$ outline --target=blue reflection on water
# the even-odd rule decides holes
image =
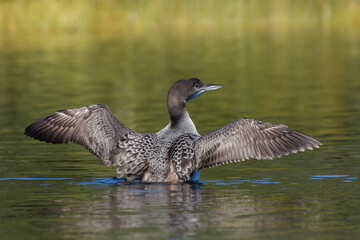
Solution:
[[[250,186],[256,186],[259,184],[282,184],[282,182],[273,180],[269,177],[265,177],[261,179],[253,180],[240,179],[242,178],[240,177],[228,177],[226,178],[230,180],[227,183],[226,179],[220,179],[204,180],[203,183],[205,184],[226,185],[237,185],[245,183],[248,183],[252,185]],[[354,177],[349,177],[349,175],[311,175],[308,179],[321,180],[328,178],[344,178],[343,182],[353,182],[351,181],[358,178]],[[295,185],[299,183],[295,182],[291,182],[287,184]],[[279,177],[288,179],[290,177]],[[282,188],[285,189],[287,188]]]
[[[96,179],[92,181],[86,182],[82,182],[74,183],[77,185],[90,185],[95,186],[110,185],[120,183],[124,183],[127,181],[123,178],[111,178],[107,179]]]
[[[352,182],[352,180],[357,179],[356,177],[348,177],[348,176],[350,175],[311,175],[309,179],[320,180],[324,179],[324,178],[345,178],[345,179],[345,180],[342,181],[344,182]],[[344,177],[347,177],[347,178]]]
[[[209,183],[213,183],[216,185],[236,185],[246,183],[250,183],[253,185],[251,186],[256,186],[256,184],[279,184],[282,182],[274,181],[268,181],[273,178],[266,178],[255,180],[237,179],[235,178],[237,177],[229,177],[230,180],[231,178],[231,182],[227,182],[222,179],[208,180],[202,181],[206,184]]]
[[[350,175],[311,175],[312,178],[330,178],[343,177],[347,177]]]
[[[227,182],[226,179],[220,179],[205,180],[196,184],[193,184],[193,187],[198,188],[202,185],[206,184],[225,185],[237,185],[247,183],[251,184],[251,186],[257,186],[257,184],[282,184],[278,181],[271,181],[272,178],[265,177],[261,179],[253,180],[241,179],[241,177],[228,177],[227,179],[231,179],[231,181]],[[126,182],[125,178],[94,178],[89,181],[79,182],[69,182],[69,184],[81,185],[85,185],[97,187],[109,185],[115,185],[119,183],[138,184],[138,183],[143,184],[138,181]],[[355,177],[349,177],[349,175],[311,175],[308,179],[318,180],[322,180],[325,178],[344,178],[343,182],[351,182],[357,178]],[[70,180],[73,178],[0,178],[0,181],[12,180],[33,181],[41,181],[48,180],[52,181],[61,180]],[[132,190],[129,192],[142,193],[147,192],[151,193],[158,192],[163,192],[165,191],[145,190]],[[48,186],[53,184],[47,183],[42,183],[38,185],[44,186]],[[295,182],[291,182],[288,184],[298,184]],[[9,183],[13,185],[13,182]]]

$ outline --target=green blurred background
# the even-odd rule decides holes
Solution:
[[[0,237],[6,239],[80,239],[116,239],[122,237],[141,239],[237,239],[241,236],[246,239],[356,239],[360,234],[360,198],[358,189],[360,176],[360,0],[253,0],[245,1],[223,0],[193,1],[163,0],[146,1],[84,0],[0,0]],[[59,109],[80,107],[97,103],[105,103],[122,123],[139,132],[155,132],[167,125],[166,97],[168,89],[176,80],[195,76],[207,83],[225,84],[224,88],[207,93],[187,104],[189,112],[201,135],[241,117],[246,117],[285,124],[318,139],[324,144],[320,149],[292,155],[271,161],[253,160],[203,170],[200,180],[204,182],[202,186],[149,184],[112,184],[106,181],[117,175],[115,169],[105,165],[81,147],[74,145],[52,145],[26,138],[23,134],[25,127],[34,121]],[[105,179],[105,183],[99,185],[99,178]]]
[[[259,30],[266,31],[284,32],[299,29],[309,29],[327,32],[332,31],[338,31],[344,34],[358,34],[360,26],[360,5],[358,0],[274,0],[270,1],[256,0],[228,0],[224,1],[210,0],[196,0],[192,1],[176,0],[171,1],[157,0],[150,1],[142,0],[137,1],[127,0],[106,0],[102,1],[92,0],[54,0],[50,1],[44,0],[1,0],[0,5],[0,34],[10,36],[22,35],[75,34],[79,35],[85,34],[110,36],[124,34],[155,34],[164,31],[175,34],[182,34],[187,33],[200,34],[205,32],[241,34]]]

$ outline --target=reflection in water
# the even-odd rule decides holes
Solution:
[[[291,201],[278,199],[265,202],[263,200],[257,201],[257,197],[246,189],[235,189],[231,191],[219,189],[215,191],[204,186],[185,184],[146,184],[134,183],[130,184],[108,179],[88,183],[88,187],[97,184],[101,195],[94,197],[92,201],[73,205],[70,200],[65,208],[60,208],[60,218],[64,218],[66,227],[66,219],[70,215],[77,220],[72,228],[94,234],[114,230],[127,232],[142,229],[138,235],[145,237],[147,228],[157,226],[173,237],[182,237],[200,234],[204,231],[216,233],[217,226],[221,226],[239,234],[248,235],[256,233],[258,229],[272,229],[287,225],[288,220],[300,220],[300,216],[291,216],[292,212],[287,211],[288,207],[302,206],[301,199]],[[82,182],[79,186],[84,186],[84,182]],[[105,186],[104,181],[110,184]]]
[[[185,184],[154,184],[126,183],[121,179],[112,178],[110,179],[96,179],[92,181],[75,183],[75,185],[91,187],[100,191],[90,202],[73,205],[72,201],[66,202],[66,207],[61,209],[60,216],[66,217],[70,215],[77,220],[73,228],[94,234],[112,230],[129,231],[135,231],[142,228],[142,234],[146,234],[145,229],[157,226],[166,231],[173,237],[181,237],[201,234],[205,231],[215,233],[218,225],[232,230],[228,232],[251,236],[261,229],[275,229],[289,226],[291,221],[303,222],[303,217],[311,213],[302,210],[307,204],[304,200],[304,196],[299,196],[295,198],[280,197],[275,195],[266,199],[258,195],[248,187],[257,184],[285,184],[269,179],[250,180],[231,178],[227,181],[221,180],[206,181],[202,184],[195,185]],[[315,219],[319,217],[316,213],[320,211],[321,204],[315,197],[312,201],[313,206],[311,216]],[[213,189],[215,185],[232,186],[233,190],[223,189]],[[304,211],[300,216],[292,211]],[[240,189],[239,184],[248,184]]]
[[[80,186],[88,186],[100,190],[100,195],[94,196],[92,201],[73,204],[73,200],[65,201],[66,207],[56,209],[59,213],[60,219],[64,219],[64,226],[67,226],[67,216],[77,220],[71,228],[94,234],[114,230],[127,232],[142,228],[141,234],[146,234],[145,228],[159,226],[163,231],[167,231],[171,237],[182,237],[200,234],[204,231],[216,231],[217,226],[228,228],[240,234],[250,234],[262,227],[276,227],[282,220],[287,218],[286,213],[276,210],[277,206],[289,204],[301,204],[297,202],[285,202],[273,203],[263,206],[255,201],[255,196],[244,190],[234,189],[232,192],[208,189],[200,184],[196,185],[184,184],[153,184],[127,183],[114,179],[105,179],[86,182],[80,182]],[[265,214],[259,216],[258,213],[272,213],[272,215]]]
[[[111,229],[126,229],[147,228],[149,225],[160,224],[170,227],[168,229],[176,235],[180,235],[197,230],[201,226],[197,210],[202,197],[200,185],[180,184],[173,185],[169,184],[141,184],[137,183],[131,184],[118,182],[118,184],[101,189],[101,196],[94,201],[85,204],[80,206],[70,206],[61,209],[61,215],[66,216],[73,213],[76,208],[78,222],[76,224],[76,228],[82,229],[82,231],[99,232]]]
[[[352,200],[342,200],[342,204],[324,202],[324,197],[336,195],[341,196],[336,186],[353,189],[355,185],[350,182],[343,182],[342,179],[353,180],[358,178],[341,175],[309,175],[307,179],[300,180],[296,183],[294,178],[281,177],[276,179],[267,178],[254,180],[230,177],[225,179],[208,180],[201,184],[194,185],[186,184],[152,184],[126,183],[121,179],[112,178],[108,179],[93,179],[88,181],[64,178],[1,178],[1,188],[7,190],[7,195],[1,197],[8,216],[16,217],[22,216],[26,212],[26,219],[32,219],[36,222],[41,222],[41,227],[34,227],[42,232],[44,227],[57,229],[60,235],[66,238],[100,239],[105,234],[112,236],[151,238],[157,239],[161,238],[190,237],[198,238],[203,236],[225,238],[233,238],[237,236],[257,237],[261,236],[266,237],[266,231],[291,232],[295,229],[322,229],[322,222],[332,225],[333,211],[344,212],[346,218],[347,206]],[[348,226],[344,220],[340,225],[336,223],[337,230]],[[18,199],[16,193],[22,191],[22,198]],[[313,181],[312,176],[323,177]],[[305,187],[307,191],[299,191]],[[327,188],[322,189],[325,184]]]
[[[149,36],[122,36],[111,38],[94,38],[42,36],[38,38],[0,39],[0,229],[3,238],[22,239],[33,236],[48,240],[49,234],[76,239],[146,238],[186,237],[198,239],[235,239],[240,237],[262,239],[306,239],[314,235],[317,239],[350,238],[358,234],[360,197],[357,191],[359,178],[360,110],[360,47],[358,37],[344,34],[303,31],[293,31],[285,35],[262,32],[235,36],[218,34],[153,34]],[[47,115],[61,108],[77,107],[95,103],[106,103],[125,125],[140,132],[155,132],[167,124],[166,95],[169,86],[176,80],[185,77],[198,77],[209,82],[218,82],[225,85],[224,90],[215,95],[209,95],[188,106],[191,117],[202,134],[243,116],[274,122],[281,122],[313,135],[324,143],[324,147],[316,151],[269,161],[251,161],[204,170],[201,177],[204,185],[128,184],[109,178],[114,176],[114,168],[107,168],[85,151],[74,145],[55,146],[32,141],[24,137],[23,129],[38,117]],[[89,180],[95,176],[102,179]]]

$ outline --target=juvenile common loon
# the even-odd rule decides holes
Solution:
[[[117,170],[117,177],[126,179],[130,181],[135,179],[144,182],[166,182],[170,183],[187,182],[198,182],[201,169],[219,165],[247,160],[251,158],[260,159],[272,159],[307,149],[311,150],[320,146],[320,142],[300,132],[293,130],[282,124],[268,123],[253,119],[240,118],[226,125],[204,135],[200,136],[186,109],[186,102],[210,90],[214,90],[223,87],[223,85],[213,84],[205,84],[195,77],[187,80],[179,80],[170,88],[167,98],[167,104],[169,116],[169,124],[159,132],[142,134],[128,128],[118,121],[106,105],[99,104],[91,105],[77,109],[67,109],[58,111],[31,124],[25,131],[25,135],[45,142],[66,144],[72,142],[82,146],[104,162],[107,166],[114,165]]]

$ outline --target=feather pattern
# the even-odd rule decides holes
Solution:
[[[117,175],[119,179],[125,177],[129,179],[141,179],[147,170],[149,166],[148,162],[154,159],[154,148],[156,140],[155,134],[151,133],[147,134],[140,134],[126,133],[123,138],[119,143],[119,150],[113,153],[116,164],[117,170]]]
[[[243,161],[251,158],[260,159],[272,159],[300,151],[311,150],[318,147],[322,144],[314,139],[300,132],[293,130],[282,124],[271,123],[263,122],[258,120],[245,118],[241,118],[222,127],[204,135],[195,142],[195,157],[197,160],[197,165],[196,169],[200,169],[228,163]]]
[[[293,130],[282,124],[267,123],[252,119],[242,118],[200,137],[186,109],[186,102],[202,94],[203,92],[220,88],[222,85],[202,83],[199,79],[193,78],[176,82],[169,91],[167,101],[170,123],[157,133],[140,134],[126,127],[116,119],[107,106],[101,104],[91,105],[77,109],[67,109],[58,111],[33,123],[25,129],[25,134],[30,137],[51,143],[66,144],[72,142],[82,146],[99,158],[108,166],[113,164],[117,169],[117,177],[123,177],[129,180],[138,179],[144,182],[166,182],[170,183],[185,182],[193,180],[198,181],[201,169],[227,163],[242,161],[252,158],[261,159],[270,159],[318,147],[322,143],[300,132]]]
[[[122,137],[129,133],[136,135],[137,133],[129,129],[119,122],[111,112],[107,106],[100,104],[91,105],[77,109],[67,109],[58,111],[33,123],[25,129],[26,136],[50,143],[59,144],[66,144],[72,142],[81,145],[97,157],[101,159],[108,166],[114,163],[114,154],[112,154],[118,147],[118,143]]]
[[[191,134],[183,134],[175,140],[173,145],[170,150],[170,157],[177,173],[179,178],[183,181],[190,181],[191,177],[191,173],[193,173],[196,167],[197,163],[194,154],[194,149],[196,140],[201,136]]]

